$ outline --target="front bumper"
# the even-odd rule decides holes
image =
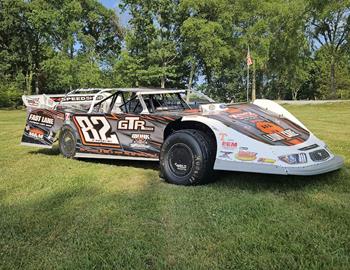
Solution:
[[[286,174],[291,175],[314,175],[321,174],[332,171],[340,169],[343,165],[344,164],[344,160],[342,157],[338,156],[334,156],[333,158],[326,161],[311,165],[303,167],[291,167],[285,168],[286,170]]]
[[[230,161],[217,159],[214,165],[214,170],[240,171],[245,172],[264,173],[269,174],[292,175],[316,175],[340,169],[343,166],[344,162],[343,158],[339,156],[334,156],[334,157],[326,161],[321,162],[314,164],[301,167],[284,167],[276,165],[263,164],[244,162]]]

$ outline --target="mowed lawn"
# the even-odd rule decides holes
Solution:
[[[115,161],[77,160],[64,159],[58,152],[57,145],[51,150],[19,146],[25,122],[25,111],[0,111],[0,269],[223,269],[350,269],[350,103],[333,104],[300,106],[285,106],[303,121],[317,136],[326,141],[332,150],[346,159],[346,166],[339,171],[320,176],[308,177],[275,176],[245,173],[221,173],[216,175],[216,182],[205,186],[187,187],[176,186],[165,183],[158,177],[158,163]]]

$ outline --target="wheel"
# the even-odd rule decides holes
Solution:
[[[66,126],[61,129],[61,130],[59,138],[59,149],[61,153],[64,157],[71,158],[72,158],[75,156],[76,148],[76,137],[74,132],[71,127]]]
[[[162,147],[160,155],[160,175],[164,177],[167,182],[179,185],[193,185],[206,183],[209,179],[212,171],[213,163],[215,157],[212,153],[210,145],[206,135],[202,132],[197,130],[186,129],[184,130],[176,131],[166,139]]]

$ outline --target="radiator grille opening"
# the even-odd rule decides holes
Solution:
[[[321,150],[317,150],[309,153],[310,157],[313,161],[320,161],[327,160],[330,156],[328,152],[326,150],[322,149]]]

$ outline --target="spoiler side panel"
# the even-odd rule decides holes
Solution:
[[[27,120],[22,137],[21,144],[40,147],[51,148],[54,141],[55,137],[59,131],[63,124],[64,120],[64,113],[49,109],[39,109],[32,107],[27,107]]]

